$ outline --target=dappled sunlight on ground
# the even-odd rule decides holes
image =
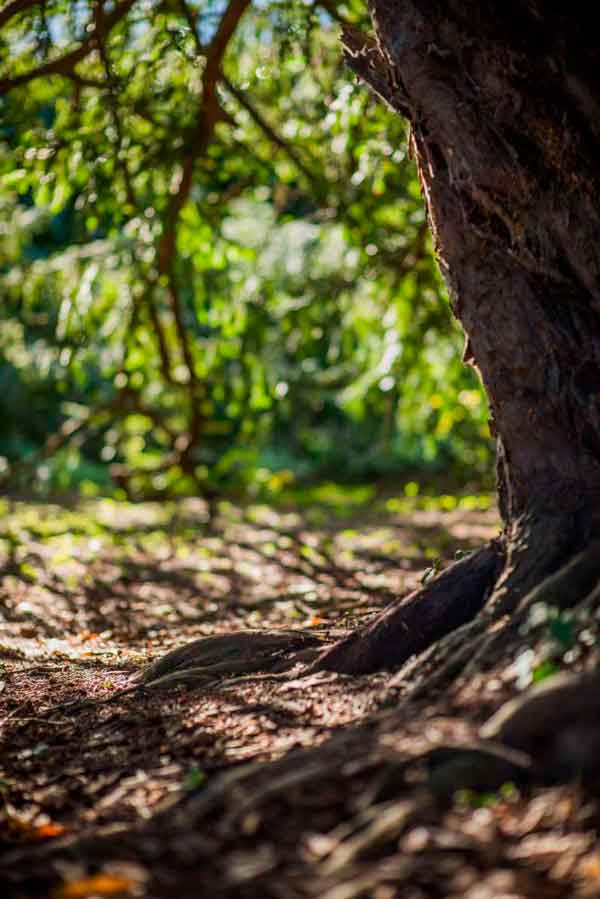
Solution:
[[[116,667],[136,664],[150,651],[194,636],[243,627],[286,626],[344,628],[358,617],[373,611],[417,586],[424,570],[439,558],[451,559],[455,551],[474,548],[495,533],[497,520],[494,510],[419,508],[416,502],[402,498],[401,512],[389,500],[371,509],[352,511],[320,505],[310,508],[303,514],[258,505],[242,508],[223,502],[218,520],[208,528],[204,503],[190,499],[177,504],[127,504],[104,500],[85,503],[69,511],[53,504],[10,503],[0,526],[0,544],[3,548],[3,646],[18,656],[39,661],[60,657],[109,663]]]
[[[540,790],[530,796],[514,788],[488,795],[464,792],[438,807],[422,801],[417,765],[415,788],[403,773],[407,763],[440,745],[474,741],[479,724],[519,687],[518,660],[511,658],[466,678],[434,704],[400,705],[406,682],[384,673],[355,678],[329,673],[258,674],[202,687],[177,686],[153,692],[130,693],[101,705],[85,701],[114,698],[148,659],[200,636],[251,628],[309,629],[328,638],[341,635],[420,583],[426,573],[495,535],[498,517],[485,496],[467,502],[388,496],[350,508],[338,502],[297,508],[221,503],[218,518],[209,523],[202,502],[127,504],[93,500],[68,509],[53,504],[5,503],[0,533],[3,542],[0,707],[3,747],[0,777],[3,867],[18,896],[110,895],[272,897],[450,897],[476,899],[503,896],[554,897],[599,895],[600,869],[593,836],[598,819],[597,803],[577,785]]]

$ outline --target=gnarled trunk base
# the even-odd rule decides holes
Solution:
[[[532,602],[543,602],[559,608],[570,608],[586,598],[600,581],[600,541],[589,540],[582,545],[570,515],[530,516],[524,520],[511,540],[501,538],[451,566],[429,584],[384,611],[375,621],[325,650],[312,667],[352,674],[362,674],[386,668],[396,668],[449,635],[439,654],[437,667],[443,667],[450,657],[457,670],[463,667],[457,653],[467,662],[491,624],[508,615],[514,616],[513,625],[522,619],[516,611],[531,607]],[[474,627],[453,633],[474,621]]]
[[[452,565],[424,587],[386,610],[364,629],[360,629],[325,651],[314,664],[314,670],[325,669],[351,674],[362,674],[385,668],[397,667],[413,655],[427,649],[433,642],[473,618],[483,606],[501,572],[504,559],[502,543],[499,539]]]

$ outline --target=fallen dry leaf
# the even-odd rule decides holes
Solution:
[[[67,830],[67,828],[60,824],[55,822],[51,822],[41,825],[32,827],[30,831],[26,835],[27,839],[34,841],[49,839],[63,835]]]
[[[10,837],[19,841],[31,842],[35,842],[53,838],[63,835],[67,831],[64,826],[55,822],[47,822],[43,824],[36,824],[24,817],[15,813],[9,808],[5,820],[5,824],[6,830]]]
[[[53,899],[83,899],[94,896],[105,897],[131,894],[136,885],[131,879],[122,876],[110,874],[100,874],[66,883],[57,888],[52,894]]]

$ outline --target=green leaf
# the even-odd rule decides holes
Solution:
[[[187,792],[198,790],[205,784],[206,778],[206,774],[197,766],[193,766],[188,773],[188,774],[182,784],[182,789]]]

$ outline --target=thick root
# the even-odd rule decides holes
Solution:
[[[559,674],[530,689],[526,694],[507,703],[485,724],[480,733],[483,739],[497,741],[507,746],[530,755],[540,769],[550,776],[560,779],[597,774],[600,767],[600,671],[579,674]]]
[[[152,663],[139,674],[139,682],[147,688],[185,683],[199,684],[227,677],[275,669],[282,670],[288,665],[301,661],[304,652],[322,644],[322,639],[314,634],[298,631],[275,630],[271,631],[244,631],[201,638],[167,653]],[[290,652],[294,655],[289,659]]]
[[[551,575],[544,578],[541,572],[547,570],[547,562],[543,563],[536,586],[523,596],[520,588],[523,582],[523,569],[513,571],[518,583],[513,594],[511,587],[511,578],[503,575],[484,610],[472,621],[442,638],[419,663],[421,671],[420,679],[410,692],[411,699],[422,699],[440,693],[459,677],[466,682],[470,677],[494,666],[515,644],[516,635],[526,626],[529,640],[536,641],[536,630],[546,628],[543,623],[534,628],[529,623],[532,608],[540,604],[563,611],[573,609],[590,611],[600,606],[600,541],[593,541],[584,551],[577,554]],[[532,563],[527,564],[527,576],[532,577]],[[403,671],[391,682],[400,681]]]
[[[410,657],[423,651],[446,634],[474,618],[486,602],[500,573],[504,559],[501,541],[493,541],[478,551],[453,564],[429,584],[386,610],[372,623],[340,641],[321,655],[312,666],[315,671],[324,669],[350,674],[361,674],[401,665]]]
[[[562,571],[565,565],[583,549],[586,555],[589,547],[589,537],[584,535],[584,529],[575,513],[540,514],[533,512],[515,522],[511,527],[507,542],[506,563],[496,585],[489,604],[497,618],[513,612],[524,598],[555,573]]]
[[[517,522],[506,542],[496,541],[451,566],[424,588],[384,611],[376,620],[324,651],[313,664],[313,670],[325,669],[350,674],[360,674],[403,665],[409,658],[435,646],[426,662],[432,677],[441,687],[455,678],[475,656],[479,662],[482,653],[501,642],[501,634],[489,634],[491,625],[508,616],[505,628],[516,627],[533,603],[542,602],[564,609],[572,607],[584,600],[600,581],[600,541],[589,542],[582,553],[582,531],[573,518],[531,514]],[[424,678],[415,692],[422,696]]]
[[[545,540],[548,522],[530,520],[507,547],[501,538],[453,564],[423,588],[385,610],[373,622],[330,646],[320,635],[297,631],[246,631],[200,639],[164,655],[140,673],[139,683],[150,688],[178,683],[205,684],[259,672],[284,671],[302,662],[308,672],[327,670],[354,675],[402,666],[409,658],[431,650],[419,663],[424,670],[412,692],[415,698],[443,688],[476,661],[478,666],[506,642],[506,636],[523,623],[532,605],[540,602],[565,610],[592,598],[600,588],[600,541],[591,542],[584,551],[572,556],[568,551],[569,537],[550,528]]]

